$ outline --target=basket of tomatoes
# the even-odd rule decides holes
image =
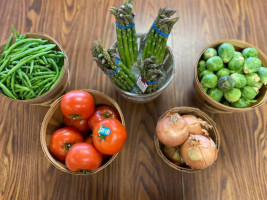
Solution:
[[[121,110],[117,103],[110,97],[100,92],[93,90],[74,90],[67,93],[52,103],[42,123],[40,134],[41,145],[45,155],[52,165],[64,172],[77,175],[94,174],[108,166],[115,158],[122,149],[125,143],[127,136],[124,118]]]

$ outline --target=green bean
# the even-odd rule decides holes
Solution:
[[[47,74],[49,75],[38,76],[31,79],[31,81],[40,80],[45,78],[49,78],[54,77],[56,76],[52,74]]]
[[[20,61],[17,65],[10,70],[7,75],[9,76],[10,75],[20,68],[21,66],[29,62],[35,58],[39,57],[40,56],[44,55],[50,52],[49,50],[48,52],[46,52],[38,53],[38,54],[26,57]]]
[[[16,94],[15,89],[15,85],[14,87],[15,83],[15,72],[12,76],[11,81],[11,88],[14,95],[14,97],[15,95],[17,99],[18,97]]]
[[[13,33],[12,33],[9,38],[5,46],[3,51],[6,51],[10,46],[11,42],[13,38]]]
[[[46,83],[51,81],[52,79],[53,81],[53,78],[49,78],[45,80],[37,83],[38,84],[33,85],[33,87],[31,88],[35,89],[41,86]]]
[[[10,58],[9,58],[7,59],[6,59],[0,67],[0,73],[6,66],[6,64],[7,66],[10,61]]]
[[[12,29],[16,39],[20,38],[19,37],[19,35],[17,31],[13,25],[11,27]]]
[[[47,59],[46,60],[45,56],[41,56],[42,59],[46,65],[48,64]]]
[[[31,82],[29,78],[26,74],[26,72],[25,74],[22,70],[22,74],[26,81],[29,86],[29,87],[33,87],[32,86]]]
[[[2,89],[3,93],[7,96],[11,98],[16,99],[16,98],[12,93],[5,85],[0,82],[0,86]]]
[[[53,59],[49,58],[48,61],[53,67],[55,70],[57,75],[59,73],[59,69],[57,65],[54,61]]]
[[[28,42],[26,43],[20,46],[22,47],[14,49],[13,49],[10,54],[11,55],[18,53],[20,53],[26,51],[29,47],[34,46],[40,43],[34,42]]]
[[[34,66],[34,60],[31,61],[30,70],[30,75],[32,73]]]
[[[56,79],[52,81],[54,82],[53,83],[51,87],[49,88],[51,89],[57,84],[59,80],[62,76],[62,74],[64,70],[64,68],[62,67],[60,72]]]
[[[17,72],[19,76],[19,77],[22,81],[22,73],[21,69],[18,69]]]
[[[44,87],[43,89],[38,92],[37,97],[41,95],[42,95],[46,88]]]
[[[22,89],[24,91],[30,91],[30,89],[29,88],[18,84],[14,84],[15,88]]]
[[[54,74],[55,76],[56,72],[52,71],[45,71],[43,72],[36,72],[31,75],[35,76],[44,75]]]
[[[11,76],[9,76],[6,81],[6,85],[9,89],[11,86]]]
[[[26,35],[25,34],[21,34],[19,37],[19,39],[25,39],[26,37]]]
[[[5,58],[9,55],[11,51],[21,44],[28,42],[31,42],[29,41],[33,42],[37,42],[41,43],[42,41],[42,39],[34,39],[30,38],[28,39],[24,39],[19,41],[15,43],[11,46],[10,46],[8,50],[4,52]]]
[[[42,60],[38,57],[39,58],[36,58],[40,64],[44,65],[46,64],[42,61],[44,60]]]
[[[44,46],[46,45],[43,45],[36,47],[23,52],[18,54],[13,55],[13,58],[12,56],[11,61],[14,61],[26,56],[31,55],[34,53],[36,53],[38,50],[38,53],[40,53],[51,49],[55,47],[57,45],[52,45]]]

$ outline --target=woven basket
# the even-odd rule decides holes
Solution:
[[[208,124],[212,126],[212,128],[208,130],[209,135],[215,143],[219,153],[220,145],[220,136],[215,123],[209,116],[200,110],[196,108],[190,107],[175,107],[165,112],[159,119],[159,120],[164,117],[167,113],[172,112],[176,112],[180,114],[180,115],[189,114],[195,115],[197,117],[202,119],[207,122],[208,122]],[[155,133],[154,140],[155,147],[161,159],[169,166],[176,170],[183,172],[190,173],[194,173],[200,171],[202,170],[196,170],[192,169],[185,165],[183,166],[179,166],[173,163],[165,156],[163,152],[164,144],[163,144],[160,142]]]
[[[207,48],[213,48],[217,49],[221,44],[226,43],[230,43],[234,46],[236,51],[241,51],[245,48],[252,47],[257,49],[259,53],[258,58],[262,61],[262,65],[267,68],[267,57],[256,47],[243,41],[235,40],[222,40],[213,43],[206,47],[201,53],[196,63],[195,68],[194,86],[196,94],[196,98],[201,108],[210,112],[217,113],[226,113],[239,112],[252,110],[260,106],[266,102],[267,98],[267,86],[263,85],[259,92],[257,96],[257,102],[250,105],[252,106],[245,108],[238,108],[227,106],[218,102],[215,101],[205,93],[203,89],[199,80],[197,72],[198,64],[201,59],[204,52]]]
[[[63,96],[62,96],[52,103],[49,110],[48,111],[45,116],[41,126],[40,136],[40,140],[43,151],[46,157],[52,165],[53,165],[60,170],[67,173],[77,175],[86,175],[81,172],[73,172],[67,169],[65,164],[54,157],[51,154],[49,150],[49,144],[51,139],[51,135],[58,129],[64,126],[63,121],[63,115],[60,108],[60,103]],[[95,103],[96,106],[101,105],[108,105],[116,109],[120,115],[121,121],[124,127],[125,127],[125,123],[123,114],[119,106],[116,102],[116,101],[111,98],[103,93],[94,90],[84,89],[86,90],[83,90],[88,92],[93,96]],[[101,166],[96,170],[90,172],[92,173],[89,174],[95,174],[100,171],[106,167],[115,159],[118,154],[115,154]]]
[[[69,85],[69,81],[70,77],[69,72],[69,64],[67,56],[64,50],[55,39],[48,35],[39,33],[25,33],[27,39],[28,38],[38,38],[42,39],[47,40],[49,44],[56,44],[56,50],[63,52],[66,56],[64,60],[64,70],[60,79],[56,85],[50,90],[42,95],[36,98],[25,100],[18,100],[7,97],[7,96],[0,92],[0,97],[5,99],[9,101],[37,105],[50,105],[51,103],[65,92]],[[5,44],[1,45],[0,46],[0,55],[1,55],[4,49]],[[12,44],[15,42],[13,38]]]

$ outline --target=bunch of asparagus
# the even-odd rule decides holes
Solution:
[[[140,58],[138,61],[138,66],[140,73],[141,77],[143,77],[146,81],[150,83],[147,88],[145,92],[146,93],[151,93],[156,91],[157,90],[158,90],[160,84],[160,80],[163,76],[164,75],[160,69],[163,67],[163,64],[156,64],[154,55],[151,58],[145,59],[143,62]]]
[[[143,52],[142,59],[145,60],[146,58],[150,58],[151,56],[155,56],[157,64],[158,63],[162,63],[164,59],[167,45],[168,36],[166,37],[160,34],[155,30],[153,26],[152,26],[147,34],[145,38],[145,46]],[[169,8],[160,8],[158,15],[154,22],[157,29],[161,32],[165,34],[169,34],[171,31],[176,22],[177,22],[179,18],[170,18],[176,11]]]
[[[116,58],[120,57],[116,54],[115,50],[110,50],[106,51],[103,47],[101,42],[94,42],[92,47],[91,50],[93,57],[97,64],[100,69],[110,77],[110,78],[117,86],[126,91],[131,91],[134,86],[136,81],[134,76],[133,76],[129,70],[122,62],[118,61],[118,63],[117,64]]]
[[[135,28],[135,24],[133,27],[124,29],[120,28],[116,25],[117,39],[117,43],[119,51],[120,56],[123,63],[125,63],[128,68],[130,69],[132,65],[137,61],[138,54],[137,37]],[[124,0],[123,6],[122,4],[119,9],[112,7],[110,8],[110,12],[115,16],[117,23],[121,26],[126,27],[132,25],[134,22],[134,16],[135,16],[132,12],[132,1],[134,0]]]

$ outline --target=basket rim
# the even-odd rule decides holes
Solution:
[[[149,97],[154,97],[154,96],[156,92],[159,93],[162,91],[171,83],[175,76],[176,70],[176,65],[172,49],[167,43],[167,49],[171,58],[173,61],[172,73],[169,79],[169,80],[166,81],[165,85],[156,91],[152,93],[148,94],[137,94],[126,91],[123,90],[116,85],[117,84],[112,84],[117,90],[125,94],[126,94],[131,97],[138,97],[142,98]],[[137,37],[142,38],[146,36],[146,33],[137,33]],[[116,46],[117,42],[117,40],[115,40],[110,46],[110,48]],[[138,102],[138,100],[135,101]]]
[[[194,107],[183,106],[181,107],[175,107],[170,109],[165,112],[159,117],[158,121],[171,111],[175,111],[179,114],[188,114],[194,112],[198,112],[198,117],[202,118],[203,116],[211,126],[212,125],[213,130],[216,140],[213,139],[214,143],[215,142],[217,149],[217,153],[219,153],[220,147],[220,134],[216,126],[216,124],[206,113],[199,109]],[[164,154],[160,148],[160,142],[155,132],[154,137],[154,143],[156,150],[159,155],[159,156],[164,162],[164,163],[168,165],[174,169],[181,172],[191,173],[195,173],[203,170],[205,169],[199,169],[197,170],[189,168],[179,166],[171,162]],[[189,110],[185,112],[183,110]],[[208,167],[206,168],[208,168],[212,166],[212,165]]]
[[[241,40],[231,39],[225,39],[223,40],[218,40],[211,43],[204,48],[201,52],[197,59],[197,61],[194,67],[194,80],[196,84],[196,85],[200,90],[206,99],[213,103],[217,106],[222,108],[225,110],[222,112],[233,111],[248,111],[258,107],[262,105],[266,101],[267,97],[267,92],[265,92],[265,94],[262,99],[262,100],[251,106],[244,108],[237,108],[229,106],[227,106],[214,100],[209,96],[207,95],[201,86],[200,80],[199,80],[197,72],[198,64],[201,59],[202,56],[206,49],[207,49],[215,45],[218,45],[224,43],[230,43],[234,46],[236,46],[236,45],[232,43],[237,42],[256,49],[266,61],[267,63],[267,58],[265,54],[257,47],[256,46]],[[265,87],[264,84],[263,87]]]
[[[41,39],[45,39],[49,38],[53,43],[57,45],[57,46],[60,50],[60,51],[64,53],[66,57],[64,59],[64,71],[63,71],[61,76],[56,85],[50,90],[38,97],[30,99],[24,100],[18,99],[14,99],[7,96],[1,92],[0,91],[0,96],[2,96],[10,101],[14,102],[23,103],[33,103],[36,101],[41,100],[44,96],[48,96],[57,88],[59,84],[62,80],[64,76],[64,75],[69,69],[69,62],[68,57],[65,51],[61,45],[60,45],[58,41],[51,36],[47,34],[38,32],[30,33],[32,32],[25,32],[27,33],[22,33],[20,34],[25,34],[26,36],[33,35],[40,36]],[[7,41],[7,39],[5,43],[0,44],[0,48],[1,48],[5,45]],[[0,54],[2,53],[1,51]]]
[[[92,175],[102,170],[112,163],[114,159],[118,156],[119,153],[112,155],[112,156],[105,164],[100,166],[98,169],[90,171],[90,173],[84,174],[81,172],[73,172],[69,170],[66,168],[62,168],[55,164],[56,163],[62,163],[60,162],[52,156],[47,146],[46,139],[46,131],[48,123],[55,111],[56,110],[53,110],[60,102],[64,95],[63,95],[58,98],[51,104],[49,109],[45,115],[42,122],[40,132],[40,141],[43,152],[45,156],[53,166],[60,170],[60,171],[75,175]],[[125,121],[124,116],[120,107],[115,100],[104,93],[96,90],[88,89],[78,89],[85,91],[89,93],[93,93],[95,95],[99,95],[101,96],[111,103],[113,107],[117,110],[121,118],[121,122],[125,128]]]

